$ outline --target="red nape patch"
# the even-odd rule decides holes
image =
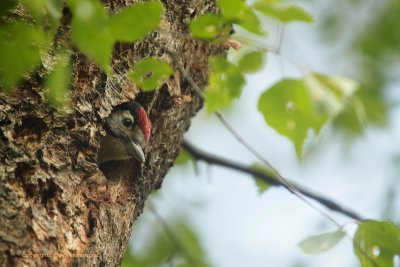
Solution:
[[[137,111],[138,121],[138,123],[145,137],[146,143],[150,142],[149,141],[151,129],[151,123],[147,116],[146,112],[145,111],[141,106]]]

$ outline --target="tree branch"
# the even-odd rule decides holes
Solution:
[[[235,170],[257,177],[267,183],[273,186],[282,186],[287,189],[291,192],[291,190],[283,183],[273,176],[257,170],[253,169],[250,167],[209,153],[201,150],[192,145],[188,141],[184,140],[182,147],[189,153],[197,160],[201,160],[206,162],[212,164],[228,168]],[[291,186],[295,188],[299,192],[305,196],[318,202],[322,205],[329,209],[340,213],[354,219],[358,221],[364,220],[365,218],[327,198],[309,190],[293,182],[290,182]]]

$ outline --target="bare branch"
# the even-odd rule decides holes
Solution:
[[[261,171],[256,170],[248,166],[217,156],[201,150],[192,145],[188,141],[184,140],[182,147],[189,153],[197,160],[201,160],[208,163],[232,169],[257,177],[267,183],[273,186],[282,186],[287,189],[291,192],[285,183],[283,183],[274,176],[267,174]],[[303,195],[318,202],[319,203],[329,209],[340,213],[354,219],[359,221],[366,219],[356,213],[319,194],[301,186],[290,180],[290,185]]]

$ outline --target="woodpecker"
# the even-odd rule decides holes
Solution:
[[[149,142],[151,127],[151,123],[143,107],[137,101],[131,101],[115,107],[114,109],[106,120],[103,127],[106,131],[106,136],[103,137],[101,141],[98,153],[98,164],[104,163],[110,161],[119,161],[133,158],[141,163],[145,162],[145,156],[143,152],[145,145]]]

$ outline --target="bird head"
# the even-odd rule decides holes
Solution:
[[[114,145],[116,149],[119,149],[115,146],[121,146],[120,150],[121,150],[126,152],[126,157],[132,157],[141,162],[145,162],[145,157],[143,151],[144,146],[149,142],[151,127],[151,123],[143,107],[137,101],[131,101],[115,107],[110,116],[106,119],[104,127],[108,136],[107,140],[111,140],[112,144],[107,144],[112,150]],[[101,152],[107,157],[112,160],[111,151]],[[124,157],[123,155],[119,155],[120,157]]]

